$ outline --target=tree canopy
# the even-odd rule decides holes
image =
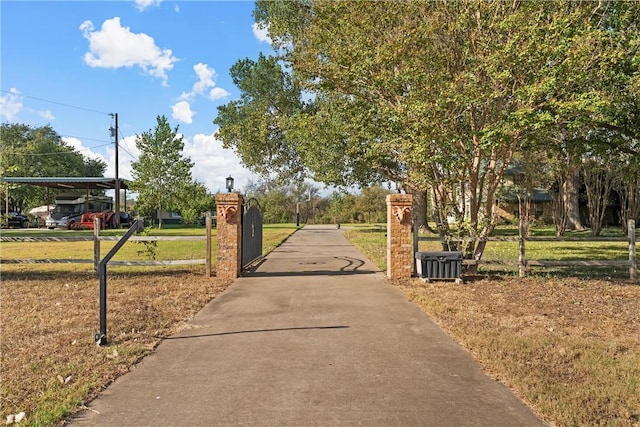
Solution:
[[[103,175],[107,165],[102,161],[85,157],[63,141],[61,137],[51,126],[33,127],[22,124],[3,123],[0,128],[0,175],[6,177],[99,177]],[[10,210],[21,211],[47,203],[46,196],[47,192],[45,188],[26,185],[13,185],[9,194]],[[50,194],[52,202],[55,195]]]
[[[132,181],[129,188],[138,193],[136,208],[138,212],[148,218],[154,218],[154,213],[159,212],[159,226],[162,227],[162,212],[174,210],[178,211],[186,198],[193,192],[199,194],[200,190],[193,182],[191,171],[194,163],[187,157],[183,157],[184,144],[182,135],[178,134],[179,127],[171,128],[165,116],[157,116],[157,124],[155,128],[136,136],[136,145],[140,152],[140,156],[138,160],[132,163]]]
[[[566,152],[567,144],[578,141],[578,156],[583,154],[597,132],[608,133],[599,142],[614,147],[618,153],[637,153],[639,37],[637,29],[640,7],[636,2],[602,1],[552,2],[500,1],[466,2],[337,2],[308,0],[293,2],[257,1],[255,15],[258,24],[267,29],[279,56],[239,61],[231,71],[243,97],[219,108],[220,136],[226,147],[234,147],[247,166],[263,173],[289,171],[308,174],[323,183],[341,185],[366,184],[383,179],[400,181],[409,192],[431,191],[441,231],[451,234],[447,218],[456,218],[455,242],[466,236],[481,237],[490,234],[496,222],[495,205],[504,174],[515,154],[535,145],[550,156]],[[472,238],[464,250],[479,259],[484,245],[474,246]]]

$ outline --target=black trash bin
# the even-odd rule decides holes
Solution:
[[[437,252],[415,252],[416,264],[416,271],[418,276],[424,279],[431,280],[454,280],[461,283],[462,264],[463,256],[462,252],[456,251],[439,251]]]

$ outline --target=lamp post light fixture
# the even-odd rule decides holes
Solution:
[[[232,192],[232,191],[234,187],[234,178],[230,176],[226,178],[226,189],[229,191],[227,192]]]

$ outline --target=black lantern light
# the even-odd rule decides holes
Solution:
[[[226,178],[226,189],[230,192],[233,190],[234,186],[234,178],[230,176]]]

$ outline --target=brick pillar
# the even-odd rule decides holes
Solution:
[[[217,255],[216,274],[218,278],[227,279],[235,279],[240,275],[241,269],[241,220],[243,199],[241,195],[237,193],[216,194],[217,218]]]
[[[387,205],[387,274],[390,279],[395,279],[410,278],[412,275],[414,259],[413,258],[413,246],[411,216],[412,200],[412,195],[402,194],[389,194],[386,199]]]

